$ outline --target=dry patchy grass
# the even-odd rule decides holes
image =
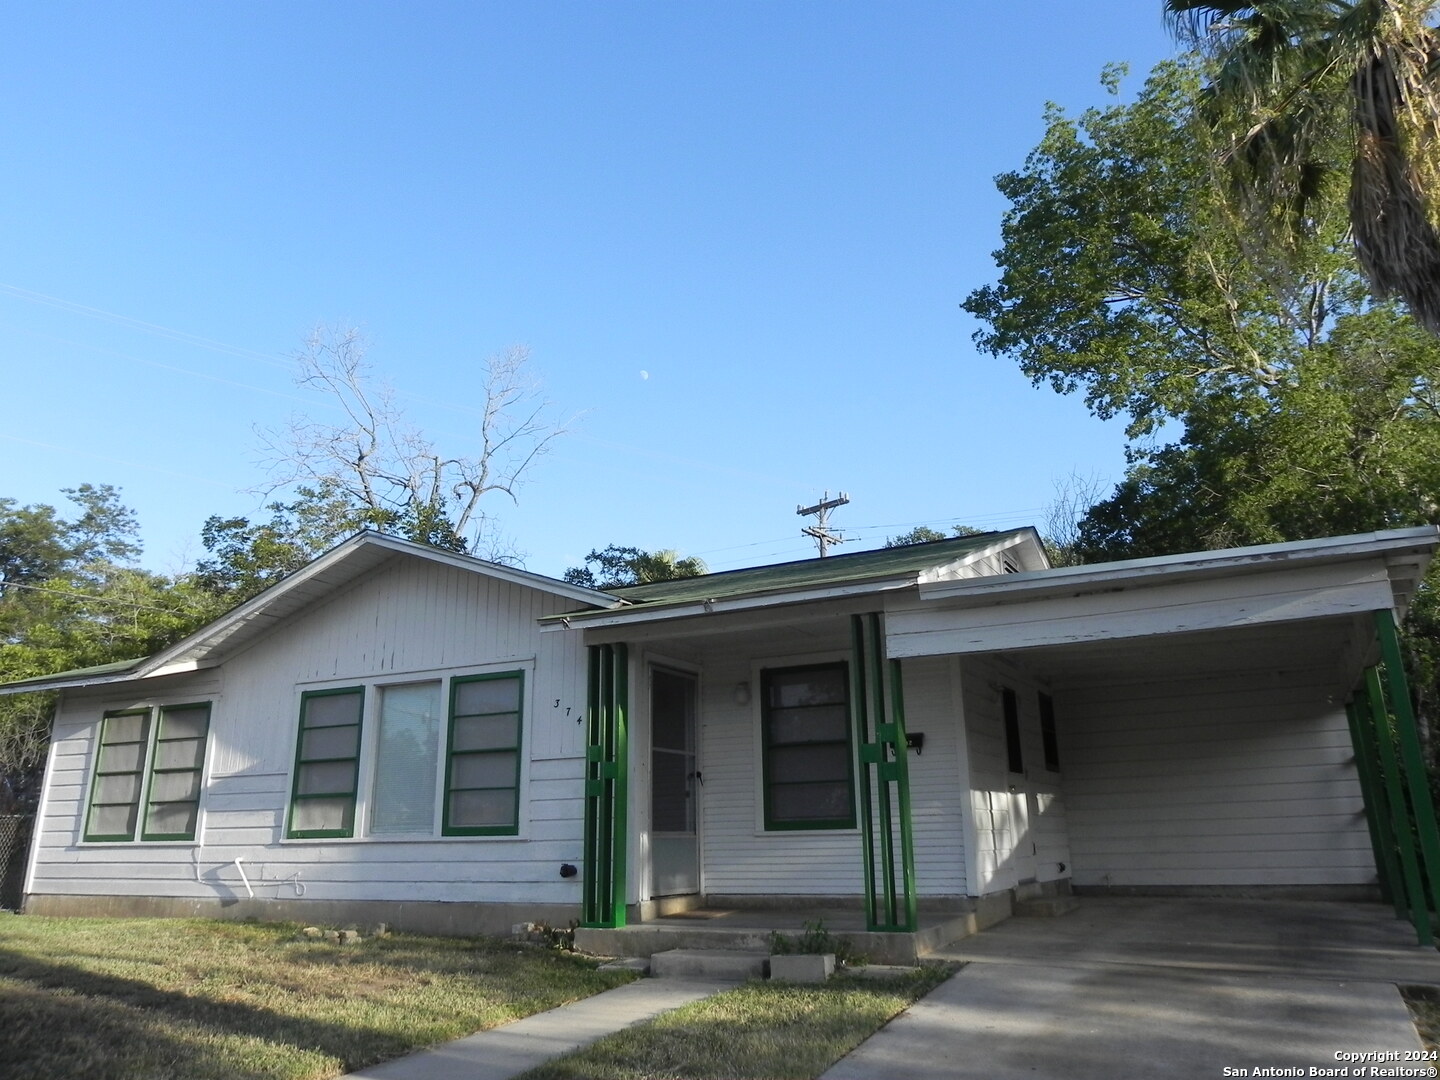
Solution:
[[[655,1080],[678,1077],[687,1080],[807,1080],[817,1076],[953,972],[953,967],[928,965],[909,975],[884,979],[839,977],[819,986],[756,982],[671,1011],[648,1023],[623,1030],[584,1049],[523,1074],[522,1080]]]
[[[572,1001],[628,981],[627,973],[598,972],[589,961],[499,939],[450,939],[395,935],[343,946],[298,937],[295,925],[137,919],[68,919],[0,915],[0,1060],[6,1080],[46,1080],[71,1076],[102,1080],[319,1080]]]

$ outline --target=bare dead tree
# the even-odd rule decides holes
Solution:
[[[1046,506],[1042,539],[1051,562],[1056,566],[1076,565],[1081,561],[1077,553],[1079,537],[1079,523],[1094,504],[1098,502],[1109,486],[1095,474],[1082,475],[1073,470],[1068,476],[1054,479],[1055,498]]]
[[[391,385],[376,378],[366,358],[369,343],[359,330],[320,327],[309,336],[297,357],[297,385],[323,393],[345,416],[341,423],[324,422],[309,416],[295,416],[282,428],[256,428],[269,478],[257,490],[267,497],[282,489],[298,487],[304,494],[336,500],[350,512],[345,528],[372,527],[460,551],[481,548],[489,530],[481,500],[500,492],[514,501],[527,471],[566,429],[529,366],[529,348],[513,345],[484,361],[482,386],[474,412],[478,422],[471,436],[477,448],[470,454],[444,453],[408,419]]]

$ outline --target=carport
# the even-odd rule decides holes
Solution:
[[[1440,953],[1416,945],[1406,926],[1378,905],[1352,902],[1236,899],[1091,897],[1062,919],[1011,919],[934,954],[967,966],[823,1075],[822,1080],[856,1080],[885,1074],[917,1080],[1008,1080],[1062,1076],[1079,1080],[1148,1076],[1201,1080],[1228,1075],[1431,1075],[1398,985],[1440,985]],[[1372,1068],[1426,1071],[1371,1072]]]
[[[1426,527],[1343,538],[921,584],[916,598],[886,611],[886,649],[891,658],[958,656],[970,690],[966,707],[984,707],[995,668],[1025,672],[1052,697],[1059,763],[1049,804],[1030,775],[978,772],[972,747],[972,851],[984,854],[987,805],[1028,794],[1029,850],[1014,844],[1033,865],[989,867],[987,891],[1030,878],[1067,876],[1080,893],[1361,897],[1382,894],[1410,919],[1422,944],[1434,940],[1425,882],[1440,896],[1440,848],[1395,633],[1436,544],[1437,529]],[[980,865],[970,880],[987,882],[987,867]]]

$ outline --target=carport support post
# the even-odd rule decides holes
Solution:
[[[1433,934],[1413,835],[1405,805],[1405,797],[1383,692],[1377,669],[1371,666],[1365,673],[1369,718],[1373,722],[1391,815],[1392,825],[1398,845],[1407,905],[1420,945],[1433,944]]]
[[[1431,904],[1440,904],[1440,830],[1437,826],[1436,817],[1401,653],[1397,628],[1391,610],[1379,609],[1375,616],[1389,692],[1391,714],[1394,718],[1415,824],[1419,836]]]
[[[1391,827],[1392,818],[1381,780],[1377,774],[1378,764],[1373,725],[1359,702],[1353,700],[1346,705],[1346,711],[1376,867],[1383,900],[1393,904],[1397,918],[1405,917],[1402,887],[1395,855],[1394,837]]]

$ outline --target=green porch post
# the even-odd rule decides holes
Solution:
[[[627,791],[628,757],[628,648],[623,643],[588,647],[582,918],[584,927],[618,928],[626,924]]]
[[[900,667],[898,660],[886,665],[880,614],[852,615],[851,711],[858,750],[867,928],[872,931],[913,932],[917,927],[917,902],[914,863],[912,821]],[[887,720],[887,673],[890,693]],[[874,739],[870,737],[872,712]]]

